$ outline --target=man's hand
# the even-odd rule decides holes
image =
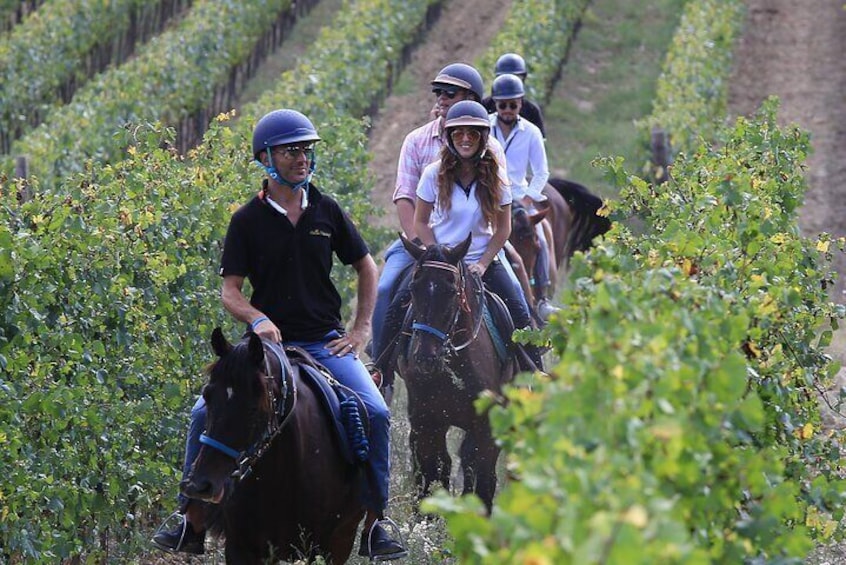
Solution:
[[[273,343],[282,343],[282,338],[281,333],[277,326],[267,318],[261,320],[256,324],[254,322],[250,324],[252,331],[262,338]]]
[[[331,354],[340,357],[351,353],[356,359],[359,353],[366,344],[366,334],[353,328],[349,333],[327,343],[327,346]]]

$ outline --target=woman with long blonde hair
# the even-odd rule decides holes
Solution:
[[[486,149],[491,124],[487,112],[481,104],[474,101],[466,100],[454,104],[447,113],[445,124],[447,143],[441,150],[440,159],[426,167],[418,185],[415,212],[415,230],[424,245],[441,244],[454,246],[464,241],[469,233],[473,236],[465,260],[468,271],[481,277],[487,286],[503,299],[517,328],[531,327],[531,318],[525,302],[497,256],[509,237],[511,229],[511,206],[512,198],[505,163],[499,163],[493,154]],[[538,369],[542,369],[541,355],[536,347],[530,346],[525,348]]]

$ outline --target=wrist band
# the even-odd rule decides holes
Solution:
[[[265,321],[269,321],[269,318],[266,316],[261,316],[253,320],[249,325],[251,330],[255,330],[256,326],[260,324]]]

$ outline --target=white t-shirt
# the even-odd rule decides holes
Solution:
[[[417,198],[432,204],[434,208],[429,224],[433,231],[435,239],[439,244],[454,246],[464,241],[470,232],[472,236],[472,241],[464,263],[478,262],[493,236],[493,226],[484,219],[480,203],[476,196],[477,183],[474,181],[470,188],[469,195],[457,182],[453,187],[451,202],[451,208],[447,214],[441,210],[438,201],[437,173],[442,161],[438,160],[428,165],[424,170],[417,188]],[[512,196],[508,181],[504,179],[500,206],[511,205]],[[502,180],[504,167],[500,167],[500,177]]]

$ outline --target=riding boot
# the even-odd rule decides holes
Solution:
[[[159,528],[152,538],[151,542],[154,547],[172,553],[185,553],[199,555],[204,554],[205,530],[196,532],[186,513],[186,508],[182,508],[170,516]],[[165,524],[174,517],[178,517],[178,522],[169,530],[164,529]]]
[[[368,557],[373,561],[385,561],[403,558],[408,555],[408,550],[401,538],[398,540],[393,538],[382,524],[388,524],[398,533],[399,531],[395,524],[392,520],[384,518],[373,523],[369,528],[366,525],[361,534],[360,545],[358,552],[360,556]]]

